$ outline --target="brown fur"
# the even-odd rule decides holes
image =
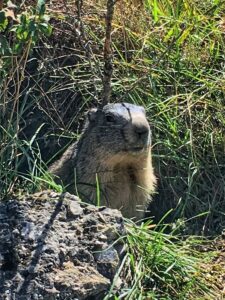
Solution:
[[[94,110],[90,111],[83,132],[79,141],[71,145],[59,160],[50,167],[50,171],[60,179],[70,192],[77,192],[83,201],[97,203],[96,182],[99,181],[100,191],[100,204],[113,208],[120,209],[125,217],[139,219],[143,218],[147,206],[150,199],[150,195],[154,190],[155,182],[156,182],[152,167],[151,148],[150,128],[146,118],[144,109],[142,107],[125,103],[119,104],[111,104],[107,105],[101,110]]]

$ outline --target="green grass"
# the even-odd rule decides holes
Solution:
[[[168,221],[180,223],[179,233],[211,234],[220,233],[225,224],[225,154],[225,77],[225,40],[224,1],[166,0],[127,1],[117,1],[113,29],[114,70],[112,82],[112,102],[124,101],[142,105],[146,108],[148,118],[151,124],[153,141],[153,162],[158,181],[158,193],[149,208],[158,221],[166,214]],[[46,170],[49,165],[81,131],[85,111],[100,101],[102,86],[101,75],[103,64],[102,50],[104,38],[104,21],[102,17],[106,4],[100,0],[91,5],[90,1],[84,1],[83,21],[85,30],[85,36],[75,35],[78,30],[74,30],[74,14],[54,13],[53,32],[51,38],[40,35],[38,43],[31,49],[31,43],[26,43],[21,54],[1,53],[0,64],[0,150],[0,198],[6,197],[15,191],[32,192],[46,186],[62,192],[63,187],[56,185]],[[194,246],[199,240],[187,239],[183,241],[173,233],[168,235],[162,226],[157,226],[155,230],[151,230],[150,222],[138,227],[132,224],[128,225],[128,253],[118,274],[125,272],[130,273],[130,285],[118,293],[113,286],[107,298],[118,299],[214,299],[207,290],[203,274],[197,267],[203,258]],[[9,39],[11,47],[15,41],[11,34]],[[74,6],[74,2],[67,0],[68,5]],[[98,204],[101,202],[98,188]],[[208,298],[204,298],[204,293],[209,294]],[[86,47],[88,40],[90,48]],[[172,208],[171,213],[165,213]]]
[[[114,34],[115,68],[113,87],[114,95],[120,95],[119,100],[140,104],[146,107],[153,133],[153,161],[159,182],[159,192],[156,206],[151,208],[159,220],[168,209],[174,208],[174,218],[180,217],[187,218],[209,212],[205,216],[195,220],[195,224],[190,225],[198,231],[207,234],[213,231],[219,231],[224,227],[225,167],[224,149],[225,145],[224,132],[225,117],[224,112],[225,99],[224,88],[224,63],[225,53],[223,12],[225,8],[225,1],[206,1],[202,2],[192,1],[150,1],[145,1],[145,7],[141,9],[131,5],[129,10],[123,15],[117,14],[114,25],[117,30]],[[160,214],[156,209],[160,205]]]
[[[206,244],[206,240],[196,236],[182,241],[179,237],[174,234],[166,234],[165,231],[166,226],[160,225],[154,227],[151,221],[150,221],[138,227],[130,221],[127,225],[127,235],[125,240],[127,252],[122,264],[116,275],[109,292],[103,300],[112,299],[167,299],[216,299],[220,294],[215,285],[208,283],[205,279],[204,270],[201,265],[201,262],[207,263],[211,261],[212,257],[212,253],[202,253],[196,249],[198,245]],[[120,277],[123,283],[126,277],[127,286],[118,291],[116,287],[116,283]]]

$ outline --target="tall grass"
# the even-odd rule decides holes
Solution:
[[[162,1],[152,0],[125,0],[116,2],[116,12],[113,24],[114,73],[112,83],[112,101],[126,101],[145,106],[153,134],[153,161],[158,181],[158,193],[150,206],[151,214],[159,221],[165,213],[172,208],[171,221],[183,224],[181,232],[202,233],[206,234],[220,232],[225,224],[224,212],[225,208],[225,96],[224,92],[225,80],[225,44],[224,40],[225,28],[224,14],[225,2],[218,0],[197,1],[193,0]],[[63,7],[53,1],[56,6],[48,5],[48,11],[52,16],[53,33],[50,38],[40,35],[36,45],[26,41],[20,54],[1,53],[0,64],[7,62],[10,67],[4,65],[0,72],[0,198],[20,189],[30,192],[47,185],[59,191],[63,188],[56,185],[46,170],[48,165],[79,135],[85,109],[99,104],[102,86],[101,73],[103,62],[102,51],[103,47],[105,3],[101,0],[95,1],[84,1],[82,17],[84,32],[82,32],[74,7],[74,1],[67,0]],[[176,237],[165,233],[165,228],[159,226],[155,230],[151,230],[151,221],[144,225],[138,227],[131,223],[128,227],[128,253],[117,275],[123,272],[130,274],[129,285],[119,292],[112,286],[107,299],[201,299],[213,299],[205,284],[201,270],[197,268],[201,255],[190,247],[193,243],[197,244],[198,240],[182,242]],[[6,36],[13,46],[12,33],[6,32]],[[204,293],[209,294],[209,298],[204,298]]]
[[[121,1],[116,4],[116,12],[113,25],[114,75],[112,82],[113,91],[112,96],[113,101],[127,101],[145,106],[153,133],[153,160],[158,181],[158,194],[149,208],[158,221],[166,211],[173,207],[172,219],[189,218],[195,215],[202,215],[189,225],[192,231],[208,233],[212,230],[219,232],[224,225],[224,179],[225,173],[224,104],[224,39],[225,29],[223,12],[225,8],[224,1],[209,1],[200,2],[192,0],[186,1],[151,0],[141,1]],[[105,4],[100,0],[94,3],[85,1],[82,15],[83,31],[73,23],[76,10],[73,2],[68,0],[67,5],[54,13],[54,8],[48,6],[49,11],[54,14],[54,30],[50,39],[40,35],[39,43],[34,47],[28,40],[21,55],[4,54],[3,58],[11,59],[11,67],[2,73],[1,86],[1,146],[0,165],[1,191],[4,195],[13,190],[19,177],[18,171],[26,169],[37,178],[42,176],[38,169],[44,159],[48,164],[58,151],[62,152],[65,147],[80,131],[79,121],[82,117],[85,109],[98,103],[101,95],[101,72],[103,63],[102,52],[104,32],[104,14]]]
[[[115,58],[114,62],[115,66],[113,85],[113,94],[117,101],[126,101],[144,105],[147,110],[153,133],[153,158],[159,186],[158,193],[150,208],[158,221],[168,209],[173,208],[172,218],[189,218],[193,216],[202,215],[191,222],[189,229],[193,231],[207,233],[220,230],[224,227],[225,168],[224,107],[225,103],[224,90],[225,81],[224,76],[225,67],[224,62],[225,45],[224,40],[225,31],[223,14],[225,7],[224,1],[154,1],[125,1],[117,6],[117,13],[114,24],[115,31],[113,35]],[[102,24],[96,16],[90,25],[91,29]]]
[[[32,62],[32,56],[34,49],[39,37],[44,34],[49,35],[51,31],[45,11],[44,6],[44,1],[38,1],[37,6],[32,7],[28,5],[24,10],[23,4],[9,8],[12,3],[2,3],[0,14],[0,67],[0,149],[0,199],[19,189],[24,189],[28,191],[32,191],[40,185],[39,183],[41,176],[49,178],[49,184],[53,185],[57,188],[50,176],[46,174],[46,165],[42,159],[38,143],[36,141],[38,135],[41,131],[45,124],[41,123],[34,129],[32,135],[26,138],[23,130],[33,125],[27,116],[39,102],[40,95],[36,95],[35,85],[30,75],[33,67]],[[22,172],[21,166],[26,162],[27,169],[26,173]]]

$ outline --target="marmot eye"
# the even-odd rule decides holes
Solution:
[[[114,123],[115,121],[115,120],[114,116],[110,115],[106,115],[106,121],[110,123]]]

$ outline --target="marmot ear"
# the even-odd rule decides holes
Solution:
[[[89,110],[87,114],[87,119],[88,117],[89,122],[94,122],[96,120],[97,112],[97,108],[92,108],[94,109]]]

